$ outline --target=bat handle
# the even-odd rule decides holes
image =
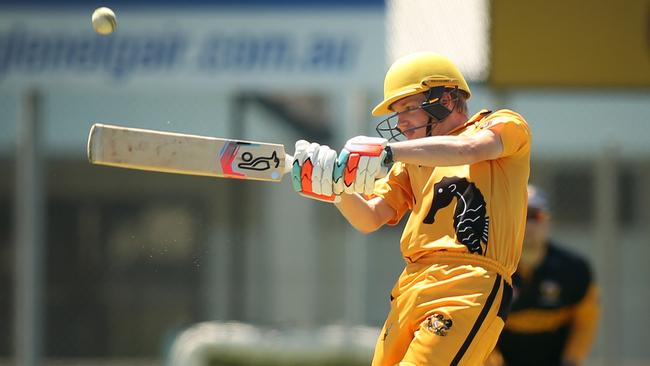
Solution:
[[[286,154],[285,154],[285,161],[284,170],[284,174],[289,173],[291,173],[294,160],[294,158],[292,155]]]

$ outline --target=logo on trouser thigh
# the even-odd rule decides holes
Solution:
[[[439,336],[446,336],[448,331],[449,331],[453,324],[452,320],[448,318],[445,318],[441,313],[437,313],[432,315],[427,318],[427,328],[435,334]]]

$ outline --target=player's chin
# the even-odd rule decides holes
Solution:
[[[397,141],[409,140],[415,138],[416,133],[416,129],[400,129],[399,128],[398,133],[395,137]]]
[[[424,137],[424,135],[417,132],[419,131],[416,130],[411,130],[413,131],[408,131],[403,133],[404,137],[408,140],[418,139],[419,138]]]

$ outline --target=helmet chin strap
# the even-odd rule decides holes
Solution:
[[[430,116],[429,115],[426,127],[426,136],[429,137],[431,136],[432,132],[432,126],[434,122],[432,121],[432,117]]]

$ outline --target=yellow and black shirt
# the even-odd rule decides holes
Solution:
[[[572,361],[578,364],[582,363],[590,350],[598,323],[599,309],[596,287],[593,282],[592,274],[588,263],[583,259],[549,242],[546,257],[525,282],[517,272],[513,277],[513,287],[514,291],[512,307],[497,346],[507,366],[546,366],[561,365],[562,361]]]
[[[389,174],[376,182],[374,194],[384,199],[397,213],[388,224],[396,224],[410,210],[410,215],[400,241],[401,252],[407,262],[412,263],[423,257],[438,252],[465,253],[493,264],[507,280],[515,271],[520,257],[525,225],[527,204],[527,185],[529,174],[531,135],[526,121],[518,114],[510,110],[499,110],[494,113],[483,109],[450,135],[470,136],[488,128],[501,138],[503,151],[499,158],[466,165],[439,167],[422,166],[400,163],[394,164]]]

